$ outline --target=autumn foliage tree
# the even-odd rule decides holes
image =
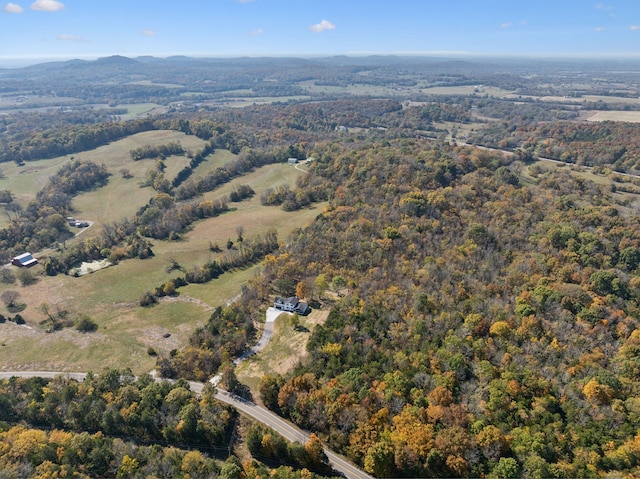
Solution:
[[[388,144],[337,146],[318,151],[313,173],[334,192],[329,205],[306,230],[299,231],[290,247],[267,260],[264,279],[275,288],[303,277],[323,292],[332,278],[339,278],[342,286],[325,323],[314,328],[308,343],[309,358],[285,377],[272,377],[260,388],[265,404],[318,435],[376,476],[569,477],[616,471],[636,472],[630,461],[614,462],[610,450],[634,442],[638,368],[635,361],[639,283],[628,273],[638,268],[635,252],[640,243],[634,217],[622,215],[608,189],[561,170],[543,173],[533,185],[514,180],[509,157],[490,152],[402,139]]]

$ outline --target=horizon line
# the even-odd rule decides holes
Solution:
[[[82,60],[93,61],[100,59],[120,56],[132,59],[143,57],[166,59],[173,57],[179,57],[211,59],[270,58],[316,58],[349,57],[353,58],[377,56],[418,57],[465,58],[523,59],[548,60],[559,60],[563,59],[601,61],[606,60],[640,60],[640,53],[509,53],[454,51],[439,51],[358,51],[326,53],[268,53],[201,53],[203,52],[155,54],[147,53],[125,53],[70,55],[65,54],[53,55],[28,55],[24,56],[12,55],[0,55],[0,65],[11,64],[24,67],[48,62]]]

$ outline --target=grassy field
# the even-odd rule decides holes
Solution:
[[[70,157],[105,165],[111,175],[108,183],[105,187],[81,194],[74,198],[73,205],[76,210],[75,215],[88,220],[105,223],[131,216],[155,194],[151,188],[141,187],[146,175],[147,170],[154,167],[156,161],[149,159],[136,162],[132,161],[129,153],[132,149],[145,145],[162,145],[176,140],[186,148],[195,151],[202,147],[205,141],[174,131],[160,130],[139,133],[93,150],[46,160],[31,161],[22,166],[18,166],[13,163],[3,163],[0,167],[4,177],[0,179],[0,190],[8,189],[13,193],[18,203],[25,206],[34,198],[36,194]],[[169,157],[165,162],[167,166],[167,177],[172,178],[189,160],[185,157]],[[6,227],[8,220],[4,214],[0,214],[0,228]],[[128,169],[133,178],[124,179],[120,172],[123,169]]]
[[[442,95],[470,95],[475,94],[501,98],[512,94],[512,92],[495,87],[479,85],[475,86],[468,85],[468,86],[431,87],[422,89],[422,92],[427,94]]]
[[[249,358],[237,367],[236,374],[239,380],[253,391],[255,399],[259,399],[257,392],[260,380],[265,374],[272,373],[285,374],[307,355],[306,347],[310,334],[315,326],[324,322],[328,315],[328,311],[322,310],[314,310],[307,316],[300,316],[300,326],[297,330],[293,328],[289,315],[283,314],[276,319],[272,339],[261,353]]]
[[[154,257],[144,260],[128,260],[111,267],[78,278],[70,276],[41,277],[37,283],[27,287],[2,285],[0,292],[12,288],[20,293],[20,301],[28,305],[22,313],[31,329],[17,327],[25,337],[21,340],[7,334],[9,323],[0,326],[0,340],[3,344],[3,367],[27,368],[39,354],[44,340],[48,343],[59,337],[62,343],[48,349],[46,364],[40,361],[39,365],[46,369],[61,367],[68,369],[78,368],[77,359],[66,347],[77,343],[93,349],[81,361],[80,369],[96,369],[112,360],[114,354],[119,357],[118,364],[130,367],[136,372],[144,371],[153,360],[146,357],[146,350],[151,344],[160,351],[185,345],[190,331],[207,319],[211,309],[232,299],[246,282],[260,272],[261,266],[257,265],[227,273],[209,283],[189,285],[180,289],[180,296],[170,304],[161,303],[148,309],[138,307],[138,300],[142,294],[183,273],[176,271],[167,274],[166,269],[170,258],[176,260],[187,270],[221,254],[209,252],[209,241],[223,245],[228,238],[236,239],[236,226],[243,225],[246,238],[275,226],[283,237],[294,227],[312,219],[318,214],[319,208],[287,213],[277,208],[254,205],[222,216],[199,222],[180,242],[154,241]],[[44,333],[40,323],[46,318],[39,308],[42,302],[69,310],[70,318],[85,313],[100,325],[99,333],[84,335],[71,330],[50,334]],[[171,333],[173,338],[165,348],[164,339],[158,344],[152,342],[166,332]],[[10,313],[2,306],[0,310],[5,315]],[[150,340],[147,333],[155,331]]]
[[[451,140],[462,139],[467,136],[471,135],[472,131],[479,130],[487,124],[481,123],[461,123],[444,121],[442,122],[433,122],[433,126],[436,128],[445,130],[449,132],[447,139]],[[455,138],[452,135],[453,130],[457,132]]]
[[[588,116],[587,121],[595,122],[608,121],[620,121],[625,122],[640,123],[640,111],[628,111],[612,110],[610,111],[601,111],[593,112],[593,115]]]
[[[207,156],[205,160],[196,167],[192,174],[193,177],[204,176],[214,171],[219,167],[220,167],[234,159],[237,156],[227,150],[217,150],[211,155]]]
[[[180,295],[148,308],[139,307],[139,299],[142,294],[183,273],[165,271],[170,259],[174,259],[186,270],[224,253],[212,253],[209,248],[211,242],[225,248],[227,239],[236,240],[238,227],[243,227],[245,239],[275,227],[283,243],[290,231],[311,221],[322,211],[323,203],[297,212],[286,212],[276,207],[267,207],[260,204],[260,195],[265,188],[287,183],[293,187],[300,172],[286,164],[264,166],[208,194],[206,198],[218,198],[229,193],[240,184],[249,184],[257,192],[254,197],[243,202],[230,204],[233,209],[223,215],[198,222],[178,242],[152,240],[155,257],[144,260],[125,260],[114,266],[80,277],[61,275],[54,277],[39,275],[38,282],[30,286],[0,284],[0,291],[13,290],[20,292],[19,301],[27,306],[21,314],[28,323],[23,327],[10,323],[0,324],[0,349],[3,360],[0,369],[24,369],[99,370],[105,366],[130,367],[136,374],[150,370],[156,359],[146,353],[151,345],[159,354],[184,346],[192,330],[207,320],[212,309],[236,296],[244,284],[262,270],[259,264],[225,274],[207,284],[189,285],[180,290]],[[154,161],[131,162],[128,150],[143,144],[162,144],[176,139],[188,147],[197,147],[198,143],[186,145],[194,139],[175,132],[148,132],[75,156],[103,162],[112,174],[108,186],[74,197],[78,218],[105,222],[131,215],[153,195],[153,190],[139,186],[146,171]],[[4,184],[20,185],[25,197],[35,194],[37,184],[43,184],[67,158],[63,157],[43,162],[29,163],[23,170],[5,171]],[[100,326],[96,333],[82,334],[69,327],[54,333],[46,333],[45,316],[40,306],[45,303],[51,307],[66,310],[71,320],[83,313],[89,316]],[[197,169],[202,175],[234,157],[229,152],[219,150]],[[135,177],[125,180],[117,171],[125,166]],[[99,224],[83,233],[83,237],[99,233]],[[0,314],[13,315],[4,306],[0,304]],[[43,266],[36,266],[31,271],[41,274]],[[10,188],[0,183],[0,188]]]
[[[244,108],[248,106],[270,104],[278,102],[284,102],[293,101],[291,102],[304,101],[311,98],[308,96],[297,95],[295,96],[269,97],[257,97],[253,96],[245,97],[228,97],[222,100],[208,101],[203,103],[211,105],[222,106],[229,108]]]
[[[595,102],[600,101],[608,104],[621,105],[625,104],[634,105],[640,104],[640,98],[621,97],[593,95],[584,95],[580,97],[548,96],[518,95],[514,94],[510,94],[503,97],[506,99],[516,100],[521,99],[527,99],[538,100],[548,102],[570,104],[570,105],[581,104],[585,102]]]
[[[120,119],[124,121],[138,118],[143,116],[148,113],[160,108],[165,108],[160,105],[152,103],[141,103],[137,104],[125,104],[117,105],[116,108],[125,108],[128,110],[128,114],[120,115]]]
[[[341,94],[364,95],[370,95],[388,97],[392,97],[400,95],[405,95],[410,91],[416,91],[416,89],[411,87],[406,87],[398,88],[390,86],[377,86],[362,84],[354,84],[346,86],[316,85],[315,80],[308,80],[298,83],[301,87],[312,94]]]

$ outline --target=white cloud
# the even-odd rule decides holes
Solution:
[[[309,27],[309,30],[313,32],[322,32],[327,30],[331,30],[336,28],[337,27],[330,22],[324,19],[319,23]]]
[[[24,10],[20,5],[12,3],[9,3],[4,7],[3,11],[7,13],[15,14],[19,14],[24,12]]]
[[[264,29],[262,28],[258,28],[258,29],[244,33],[244,35],[245,37],[258,36],[263,34],[264,33]]]
[[[142,29],[140,33],[144,36],[148,37],[152,37],[156,36],[157,32],[153,30],[149,29]]]
[[[629,27],[629,30],[633,31],[637,31],[640,30],[640,25],[633,25]]]
[[[30,6],[31,10],[40,11],[49,11],[51,12],[60,10],[64,8],[64,4],[56,0],[37,0]]]
[[[81,43],[88,43],[86,42],[88,41],[81,37],[72,35],[64,34],[60,34],[56,36],[56,39],[60,41],[69,41]]]
[[[504,29],[512,27],[512,22],[505,22],[500,25],[500,28]]]
[[[256,1],[254,0],[235,0],[239,3],[250,3]]]
[[[601,32],[605,30],[605,28],[603,27],[596,27],[595,30],[597,32]]]

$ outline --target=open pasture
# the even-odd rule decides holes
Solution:
[[[510,91],[495,87],[480,85],[465,85],[461,86],[443,86],[424,88],[420,91],[425,94],[442,95],[471,95],[475,94],[480,95],[486,95],[500,98],[505,97],[511,94]]]
[[[130,305],[104,305],[101,312],[96,311],[92,317],[99,325],[98,331],[91,333],[81,333],[71,328],[48,334],[36,325],[20,326],[8,322],[0,326],[0,337],[3,369],[58,370],[100,371],[104,367],[118,368],[129,367],[137,374],[150,371],[155,366],[155,357],[148,355],[148,348],[152,347],[159,354],[168,354],[171,350],[185,345],[194,327],[205,323],[211,313],[197,304],[184,301],[164,301],[151,308],[145,309]]]
[[[369,85],[362,83],[355,83],[344,86],[324,85],[316,84],[316,80],[307,80],[299,83],[299,86],[311,94],[321,94],[334,95],[339,94],[362,95],[367,95],[388,97],[401,96],[406,95],[408,91],[414,91],[416,88],[408,87],[382,86]]]
[[[139,133],[92,150],[45,160],[31,161],[22,166],[11,163],[5,163],[0,165],[4,177],[0,178],[0,190],[10,190],[19,204],[24,207],[34,198],[36,194],[47,182],[50,176],[54,175],[67,160],[74,158],[104,164],[111,175],[107,185],[93,191],[81,193],[73,199],[74,215],[88,220],[105,223],[131,216],[156,193],[150,188],[142,186],[148,170],[155,167],[155,160],[149,159],[133,162],[130,155],[130,150],[146,145],[160,145],[175,141],[180,142],[187,150],[196,151],[202,147],[204,140],[179,132],[167,130],[159,130]],[[167,166],[166,177],[172,179],[189,161],[185,156],[173,156],[164,160]],[[6,215],[0,213],[0,228],[7,226],[8,222]],[[121,170],[127,169],[131,178],[123,178]]]
[[[295,212],[286,212],[277,207],[268,207],[260,204],[260,195],[267,188],[286,183],[294,187],[296,177],[302,173],[286,164],[276,164],[260,168],[206,195],[210,199],[227,195],[240,184],[248,184],[257,192],[253,198],[237,203],[231,203],[232,210],[218,217],[197,222],[179,241],[152,240],[155,257],[143,260],[125,260],[114,266],[79,277],[60,275],[53,277],[39,275],[39,281],[32,286],[0,285],[0,292],[11,289],[20,292],[20,301],[27,306],[21,314],[28,323],[24,326],[7,323],[0,325],[0,341],[3,357],[8,358],[0,367],[16,369],[100,370],[103,366],[129,367],[136,373],[147,372],[155,363],[155,358],[148,355],[149,346],[161,354],[186,345],[191,331],[206,321],[214,308],[234,298],[246,282],[260,272],[259,264],[227,273],[209,283],[189,285],[180,289],[178,297],[162,299],[159,304],[146,308],[138,306],[141,295],[194,267],[225,254],[227,239],[236,242],[238,229],[242,227],[244,237],[249,238],[273,228],[278,230],[280,241],[284,241],[292,229],[310,222],[321,211],[323,203]],[[102,155],[110,171],[124,165],[133,166],[134,178],[126,180],[116,173],[106,187],[80,195],[73,201],[83,218],[104,220],[121,218],[127,211],[133,212],[154,193],[150,188],[140,188],[139,181],[144,168],[135,169],[139,164],[125,158],[135,143],[146,144],[152,142],[154,134],[122,141],[119,152],[103,146]],[[98,332],[84,334],[69,328],[53,333],[46,333],[46,317],[41,307],[44,303],[54,308],[67,310],[71,319],[85,313],[98,324]],[[210,157],[211,164],[230,160],[230,152],[220,151]],[[184,271],[166,272],[171,259],[177,261]],[[223,251],[215,253],[210,250],[210,244],[219,244]],[[77,156],[95,158],[100,152],[92,151]],[[171,141],[165,136],[154,137],[159,144]],[[2,304],[0,312],[8,316],[9,312]],[[35,266],[34,273],[41,272],[42,266]]]
[[[153,103],[138,103],[134,104],[125,104],[117,105],[116,108],[126,108],[128,112],[123,115],[119,115],[119,118],[124,121],[143,117],[148,114],[156,110],[163,109],[166,107]]]
[[[616,121],[636,123],[640,123],[640,111],[609,110],[610,111],[603,111],[589,112],[591,113],[586,119],[591,122],[612,121]]]
[[[193,170],[192,177],[204,176],[214,171],[228,162],[232,161],[236,156],[228,150],[217,149],[214,153],[206,157],[204,161],[201,163]]]

